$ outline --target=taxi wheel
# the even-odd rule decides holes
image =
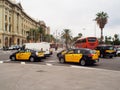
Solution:
[[[65,60],[63,58],[59,58],[60,63],[65,63]]]
[[[11,59],[13,61],[17,60],[16,59],[15,56],[12,56]]]
[[[29,59],[32,63],[33,61],[34,63],[35,59],[34,57],[30,57]]]
[[[80,64],[81,66],[85,66],[86,64],[86,62],[83,58],[81,61],[80,59]]]

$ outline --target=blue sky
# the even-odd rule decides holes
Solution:
[[[55,33],[57,29],[58,34],[59,33],[61,33],[63,29],[70,29],[73,36],[77,36],[79,32],[80,33],[83,33],[84,36],[95,36],[100,37],[100,30],[98,26],[95,21],[92,20],[95,19],[97,13],[102,11],[107,13],[109,17],[108,19],[108,23],[106,24],[103,32],[104,36],[112,36],[115,34],[120,34],[120,11],[119,13],[120,7],[120,0],[17,0],[17,2],[21,2],[21,4],[25,12],[32,17],[39,20],[43,20],[46,24],[48,26],[50,26],[51,30],[51,34]]]

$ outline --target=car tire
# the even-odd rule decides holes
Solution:
[[[34,63],[35,59],[34,57],[30,57],[29,59],[32,63],[33,61]]]
[[[12,61],[15,61],[16,59],[15,55],[14,57],[13,55],[11,58]]]
[[[65,63],[65,62],[64,58],[59,58],[60,63]]]
[[[86,60],[82,59],[81,58],[80,63],[81,66],[85,66],[86,64]]]

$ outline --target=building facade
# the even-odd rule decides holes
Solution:
[[[2,46],[8,47],[12,45],[21,45],[26,42],[27,42],[27,40],[28,32],[32,29],[37,30],[38,27],[45,26],[43,27],[46,33],[46,34],[50,34],[50,29],[45,25],[46,24],[42,22],[44,21],[39,21],[35,20],[25,13],[20,3],[16,3],[15,0],[0,0],[0,47],[4,47]]]

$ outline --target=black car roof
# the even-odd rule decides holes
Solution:
[[[99,45],[96,47],[108,47],[113,45]]]

